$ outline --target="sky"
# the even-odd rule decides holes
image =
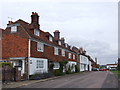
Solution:
[[[31,12],[36,12],[40,15],[39,21],[41,30],[49,32],[53,35],[54,30],[59,30],[60,32],[61,37],[64,37],[66,42],[70,45],[73,46],[79,47],[83,47],[87,52],[86,54],[90,55],[93,59],[96,58],[98,59],[98,63],[101,64],[108,64],[115,63],[116,60],[117,62],[118,54],[118,1],[116,0],[66,0],[2,0],[0,4],[0,13],[2,13],[0,17],[0,21],[2,21],[0,24],[0,28],[5,28],[9,20],[15,21],[19,19],[21,19],[25,21],[30,23],[31,21]]]

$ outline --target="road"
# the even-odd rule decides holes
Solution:
[[[36,83],[29,85],[21,87],[22,88],[117,88],[118,86],[118,82],[114,75],[112,75],[114,74],[108,71],[96,71],[94,72],[88,72],[80,74],[75,74],[67,75],[51,80],[43,82]]]

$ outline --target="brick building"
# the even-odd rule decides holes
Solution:
[[[25,72],[28,76],[38,72],[44,73],[42,72],[48,72],[49,70],[49,65],[52,63],[54,63],[54,69],[59,69],[60,65],[59,64],[60,61],[65,61],[65,60],[69,61],[70,66],[71,65],[79,63],[78,53],[81,51],[75,47],[72,47],[66,43],[64,38],[60,38],[60,34],[59,30],[55,30],[54,35],[53,37],[49,32],[45,32],[42,30],[41,30],[39,22],[39,16],[36,12],[32,12],[31,19],[31,23],[28,23],[20,19],[14,22],[10,21],[9,22],[5,30],[3,30],[2,41],[2,59],[8,61],[9,61],[13,64],[14,68],[15,66],[20,67],[21,71],[21,75],[22,77]]]

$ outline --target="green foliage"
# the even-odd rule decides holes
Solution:
[[[110,71],[113,72],[118,79],[120,79],[120,71]]]
[[[71,68],[69,64],[68,71],[67,69],[66,74],[71,74],[72,72],[71,73]]]
[[[11,67],[12,67],[12,64],[8,62],[0,62],[0,66],[3,66],[1,67],[6,66],[7,66],[7,65]]]
[[[36,73],[30,76],[30,80],[38,80],[42,79],[49,78],[53,76],[55,76],[50,72],[46,73]]]
[[[60,70],[62,74],[63,72],[63,67],[65,67],[65,72],[66,70],[66,64],[69,62],[66,60],[58,63],[60,63]]]
[[[80,72],[80,69],[78,65],[75,65],[75,71],[76,73]]]
[[[53,70],[55,71],[53,72],[55,76],[59,76],[63,75],[63,71],[62,73],[60,69],[55,69],[57,70]]]
[[[54,64],[53,63],[51,64],[50,65],[49,69],[52,73],[54,65]]]
[[[120,65],[118,65],[117,68],[118,71],[120,71]]]

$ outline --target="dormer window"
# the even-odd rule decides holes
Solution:
[[[51,36],[49,36],[49,41],[51,41],[52,43],[53,40]]]
[[[65,44],[66,49],[67,48],[67,44]]]
[[[61,45],[61,41],[59,41],[59,45]]]
[[[17,32],[17,26],[12,26],[11,29],[11,33],[13,33]]]
[[[34,34],[37,36],[39,36],[39,31],[36,29],[34,29]]]

